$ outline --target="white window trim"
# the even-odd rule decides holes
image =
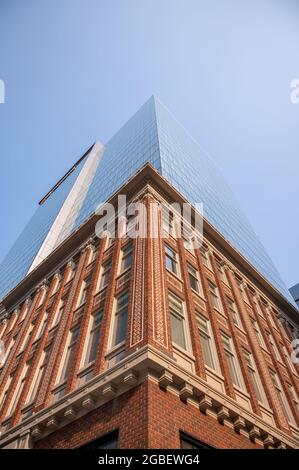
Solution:
[[[233,360],[237,377],[240,384],[240,386],[237,385],[233,383],[234,388],[241,391],[242,392],[247,392],[247,391],[243,375],[241,369],[237,354],[236,353],[234,342],[229,334],[225,333],[226,332],[221,331],[221,338],[222,340],[222,335],[227,337],[229,340],[231,351],[227,351],[233,356]],[[222,342],[225,351],[226,349],[223,343]]]
[[[203,365],[210,370],[211,370],[220,374],[222,373],[217,352],[215,340],[211,325],[210,320],[205,317],[205,316],[198,312],[196,314],[198,333],[199,335],[200,326],[199,321],[199,317],[202,317],[205,321],[207,325],[209,339],[209,343],[212,357],[213,361],[214,361],[215,369],[205,364]]]
[[[169,304],[170,305],[169,298],[172,297],[175,299],[180,301],[182,305],[182,314],[177,313],[177,315],[180,315],[183,319],[183,329],[185,337],[186,346],[186,350],[172,341],[172,343],[173,347],[178,349],[181,352],[186,354],[187,353],[192,354],[192,347],[188,317],[185,302],[171,292],[169,292],[168,295],[168,300]],[[169,311],[170,311],[170,307],[169,305]]]
[[[118,352],[119,350],[120,349],[124,347],[126,340],[126,339],[116,345],[112,345],[113,338],[116,318],[117,306],[118,297],[123,294],[127,292],[128,296],[128,300],[127,309],[129,305],[129,291],[126,291],[126,290],[114,297],[112,313],[111,322],[108,341],[108,349],[106,355],[109,355],[114,352]]]

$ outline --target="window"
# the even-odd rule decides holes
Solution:
[[[296,408],[297,408],[298,412],[299,410],[299,403],[298,396],[296,392],[294,387],[292,385],[288,384],[289,390]]]
[[[26,399],[26,404],[28,404],[35,399],[36,394],[42,379],[45,368],[48,362],[49,357],[50,347],[49,347],[43,351],[40,362],[34,376],[29,392]]]
[[[59,275],[56,275],[54,281],[54,287],[52,291],[52,295],[53,295],[57,292],[60,285],[60,279]]]
[[[99,438],[85,445],[80,447],[80,449],[117,449],[118,447],[118,430],[113,432]]]
[[[185,350],[187,350],[186,335],[186,325],[184,309],[183,302],[178,298],[171,294],[169,294],[169,301],[170,317],[171,325],[172,339],[173,343]]]
[[[276,390],[282,409],[289,422],[293,423],[291,424],[296,424],[290,407],[283,389],[277,373],[273,371],[270,371],[270,372],[274,386]]]
[[[264,319],[264,316],[261,306],[259,302],[259,298],[258,300],[257,296],[254,296],[253,298],[253,302],[256,309],[259,315],[263,317]]]
[[[46,290],[47,289],[43,288],[38,302],[36,306],[36,308],[39,308],[43,303],[45,299],[46,294]]]
[[[180,432],[180,448],[183,449],[212,449],[212,447],[206,444],[205,444],[198,440],[182,432]]]
[[[241,328],[242,328],[242,323],[235,303],[231,298],[227,297],[227,301],[228,307],[233,319],[233,321],[235,324],[237,326]]]
[[[129,242],[122,248],[121,253],[121,258],[120,273],[124,272],[126,270],[131,267],[132,261],[133,246],[132,242]]]
[[[207,248],[203,247],[200,250],[203,263],[207,268],[211,269],[210,259],[208,255]]]
[[[76,343],[79,333],[80,326],[76,326],[73,330],[71,330],[69,334],[68,343],[64,359],[63,360],[63,364],[62,369],[60,375],[59,383],[64,381],[67,380],[69,374],[73,356],[75,349]]]
[[[275,323],[274,318],[273,318],[275,314],[271,307],[269,305],[266,309],[267,314],[270,324],[271,322],[272,327],[276,329],[277,331],[277,327]]]
[[[29,341],[30,341],[34,326],[34,323],[31,323],[29,327],[28,331],[26,335],[23,339],[19,349],[19,352],[21,352],[25,350],[29,343]]]
[[[287,362],[289,364],[290,368],[294,374],[297,374],[297,372],[294,366],[294,364],[292,360],[291,361],[291,356],[288,352],[287,348],[284,346],[283,345],[282,350],[283,352]]]
[[[13,375],[10,375],[3,390],[3,394],[2,392],[0,403],[5,403],[10,386],[13,378]]]
[[[25,301],[21,308],[21,314],[19,315],[18,322],[21,323],[23,321],[29,310],[29,306],[31,305],[31,301]]]
[[[90,287],[91,281],[91,277],[89,276],[88,278],[84,280],[81,287],[81,291],[79,297],[77,306],[80,306],[84,304],[86,300],[89,287]]]
[[[252,324],[260,346],[264,348],[265,349],[267,349],[265,344],[264,339],[262,335],[257,321],[253,319],[251,319]]]
[[[103,306],[102,308],[92,315],[91,322],[91,326],[86,354],[85,359],[85,365],[86,365],[94,361],[96,358],[100,336],[101,331],[101,327],[104,309]]]
[[[209,367],[215,370],[219,370],[214,339],[211,332],[210,323],[205,317],[201,315],[197,315],[198,327],[199,334],[204,363]]]
[[[278,360],[283,363],[282,358],[279,352],[275,341],[271,333],[267,330],[265,330],[266,333],[269,341],[271,345],[273,351],[277,360]]]
[[[22,392],[24,387],[28,372],[30,365],[28,361],[23,368],[22,374],[21,375],[19,379],[12,398],[8,408],[7,411],[6,416],[8,416],[13,413],[16,408],[17,405]]]
[[[242,297],[244,301],[248,304],[250,304],[249,299],[247,293],[245,289],[245,286],[243,282],[239,282],[239,289]]]
[[[188,272],[190,284],[191,288],[198,293],[202,294],[201,283],[200,285],[199,278],[199,274],[197,270],[192,266],[189,263],[188,266]]]
[[[223,267],[222,262],[217,260],[216,262],[217,266],[217,268],[220,278],[223,282],[227,284],[228,283],[226,273],[224,268]]]
[[[170,235],[173,236],[175,235],[174,226],[174,216],[172,212],[168,210],[169,209],[164,206],[162,208],[162,228],[165,235],[168,236]]]
[[[212,303],[213,307],[219,310],[220,311],[222,311],[222,306],[221,302],[219,298],[218,288],[211,282],[209,281],[208,283],[211,296]]]
[[[6,359],[7,360],[14,345],[15,344],[17,335],[15,335],[10,342],[6,350],[3,358],[2,361],[1,365],[5,363]]]
[[[65,303],[64,299],[60,299],[59,303],[56,310],[52,323],[52,326],[54,326],[59,323],[60,320],[64,309],[64,305]]]
[[[38,338],[42,337],[43,333],[44,333],[47,321],[49,314],[50,313],[46,311],[44,314],[43,318],[39,326],[38,330],[36,334],[36,338],[38,339]]]
[[[177,253],[173,250],[167,245],[165,245],[165,250],[166,264],[166,268],[173,272],[174,274],[179,275],[178,264],[177,257]]]
[[[268,404],[262,384],[259,376],[257,372],[256,366],[251,353],[244,349],[243,350],[244,356],[252,383],[254,389],[258,400],[266,405],[268,405]]]
[[[109,282],[110,278],[111,264],[111,260],[108,260],[102,265],[100,278],[99,279],[98,289],[96,290],[99,290],[105,287]]]
[[[93,247],[90,253],[89,257],[88,264],[91,264],[95,259],[97,252],[96,248],[94,247]]]
[[[128,292],[126,291],[118,296],[116,300],[116,307],[115,311],[113,329],[112,338],[112,342],[111,346],[114,347],[125,341],[126,336],[126,332],[128,313],[128,300],[129,302]]]
[[[221,337],[228,366],[233,384],[240,388],[243,384],[241,381],[241,372],[240,374],[239,366],[236,360],[235,353],[233,347],[231,338],[227,335],[223,333],[221,333]]]

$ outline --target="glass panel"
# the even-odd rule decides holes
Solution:
[[[215,365],[211,351],[210,343],[210,339],[207,336],[200,332],[200,338],[201,346],[203,354],[204,363],[208,366],[214,369],[215,369]]]
[[[170,317],[171,321],[172,341],[179,346],[184,349],[186,349],[186,343],[184,330],[183,319],[173,314],[172,313]]]
[[[127,308],[116,314],[115,321],[115,329],[114,346],[120,343],[125,340],[126,336],[127,317],[128,311],[127,313]]]
[[[226,356],[228,365],[230,372],[232,381],[236,386],[240,387],[240,383],[238,378],[235,366],[234,359],[232,355],[225,351]]]

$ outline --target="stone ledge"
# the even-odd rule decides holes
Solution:
[[[81,417],[109,401],[149,379],[153,380],[161,387],[170,392],[175,394],[189,406],[195,406],[199,411],[212,417],[223,425],[232,429],[256,443],[268,448],[299,448],[299,442],[290,436],[265,422],[258,416],[243,408],[229,397],[214,389],[199,377],[183,369],[168,357],[152,347],[148,345],[128,356],[111,369],[103,372],[84,385],[66,395],[54,404],[42,410],[3,434],[0,441],[0,447],[6,447],[17,441],[24,432],[29,432],[33,441],[38,441],[56,430]]]

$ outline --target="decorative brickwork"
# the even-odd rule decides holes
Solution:
[[[129,237],[95,240],[91,222],[80,228],[74,239],[59,247],[59,256],[54,252],[28,277],[43,274],[25,293],[21,286],[4,302],[0,312],[0,339],[4,342],[6,354],[0,373],[1,447],[76,448],[117,429],[120,448],[176,448],[180,446],[180,431],[211,446],[221,448],[272,448],[299,447],[299,368],[290,362],[292,332],[299,328],[295,311],[252,271],[245,261],[206,225],[204,233],[205,255],[200,249],[186,250],[182,239],[162,233],[161,208],[152,203],[161,202],[165,205],[174,198],[181,202],[180,196],[171,189],[161,177],[152,171],[135,186],[130,182],[130,197],[144,202],[147,212],[147,236],[132,240],[132,262],[121,270],[123,252],[130,242]],[[125,330],[125,338],[119,345],[111,342],[116,326],[116,301],[125,292],[127,301],[118,327]],[[240,374],[242,383],[237,386],[222,335],[230,339],[235,365]],[[175,253],[179,269],[175,273],[166,265],[165,245]],[[90,344],[92,322],[96,317],[99,323],[93,337],[94,354],[90,362],[85,362],[86,352]],[[45,351],[49,352],[33,397],[32,391]],[[198,276],[199,290],[191,287],[190,266]],[[177,299],[178,313],[169,308],[169,292]],[[68,349],[69,354],[65,379],[59,381]],[[205,337],[200,336],[199,316],[206,327]],[[68,339],[74,330],[77,334],[70,350]],[[235,304],[239,321],[235,318],[230,302]],[[246,353],[252,358],[254,365],[250,370]],[[262,402],[258,387],[262,387],[266,399]],[[273,381],[273,371],[278,376],[278,386]],[[174,335],[181,340],[180,344],[172,340]],[[260,332],[260,339],[253,323]],[[105,271],[106,283],[102,282]]]

